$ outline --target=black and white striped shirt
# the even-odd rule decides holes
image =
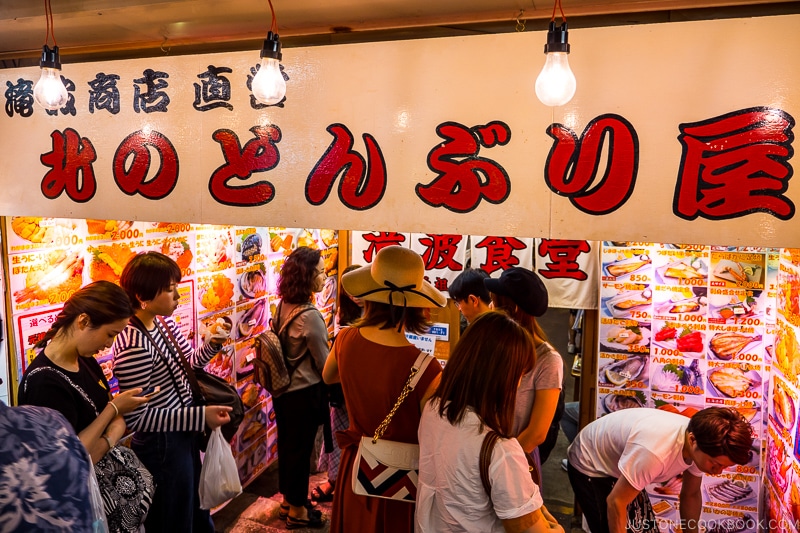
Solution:
[[[128,427],[136,431],[202,431],[205,425],[204,407],[193,406],[192,395],[188,379],[171,343],[159,325],[148,331],[167,360],[154,348],[152,343],[136,326],[128,325],[116,338],[113,348],[113,371],[118,380],[121,392],[138,387],[161,386],[161,391],[148,402],[124,417]],[[206,344],[194,350],[179,330],[172,318],[164,317],[165,323],[172,331],[183,353],[188,355],[189,362],[193,368],[203,368],[214,356],[221,347]]]

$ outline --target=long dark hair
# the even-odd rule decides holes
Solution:
[[[34,346],[38,348],[43,347],[62,330],[66,330],[81,314],[85,314],[89,317],[90,327],[94,329],[133,316],[134,311],[124,290],[112,282],[106,281],[98,281],[89,284],[76,291],[65,303],[60,313],[43,338]]]
[[[317,269],[321,255],[319,250],[306,247],[298,247],[288,256],[282,266],[277,288],[278,293],[282,301],[295,304],[302,304],[308,302],[313,292],[314,282],[318,274]]]
[[[438,413],[452,424],[459,424],[468,408],[473,409],[484,424],[504,437],[509,438],[512,430],[516,394],[521,376],[533,368],[533,340],[529,332],[504,313],[492,311],[482,314],[470,324],[457,344],[443,371],[440,385],[432,396],[439,399]]]
[[[136,255],[130,260],[124,268],[120,276],[120,284],[127,294],[135,309],[141,308],[141,301],[148,301],[153,299],[160,293],[169,290],[170,284],[179,282],[181,278],[181,270],[177,263],[166,255],[154,251],[150,251]]]
[[[363,311],[362,307],[357,304],[344,289],[341,283],[339,285],[339,292],[337,298],[337,316],[338,324],[343,327],[351,324],[361,317]],[[341,274],[345,274],[361,267],[361,265],[353,264],[345,268]]]

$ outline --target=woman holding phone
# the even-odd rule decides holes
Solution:
[[[156,484],[154,499],[145,523],[146,531],[188,531],[213,533],[214,529],[209,511],[200,509],[198,490],[201,464],[198,438],[206,426],[213,429],[229,421],[230,406],[194,405],[186,365],[202,369],[219,351],[231,332],[220,325],[209,327],[208,342],[193,349],[172,318],[180,297],[177,286],[181,278],[181,270],[177,263],[166,255],[156,252],[144,252],[132,258],[121,272],[120,283],[134,309],[134,317],[114,343],[114,372],[121,390],[160,386],[162,391],[155,395],[152,402],[130,412],[126,417],[129,426],[136,431],[131,447],[152,474]]]
[[[70,297],[43,339],[35,345],[36,356],[25,372],[19,387],[18,405],[32,405],[51,408],[62,414],[72,426],[91,457],[93,463],[97,463],[126,434],[126,424],[122,416],[149,402],[149,397],[141,396],[142,388],[135,388],[119,394],[111,400],[109,385],[99,364],[93,356],[101,350],[110,348],[115,338],[126,326],[133,312],[126,294],[119,286],[107,281],[98,281],[81,288]]]

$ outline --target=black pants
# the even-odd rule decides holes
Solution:
[[[591,533],[609,533],[607,498],[611,492],[617,480],[610,477],[589,477],[575,469],[572,465],[568,463],[568,475],[576,499],[580,506]],[[646,492],[642,491],[628,507],[627,532],[636,533],[648,531],[659,531],[653,510]]]
[[[315,442],[318,427],[322,421],[322,415],[327,413],[327,401],[324,394],[323,384],[321,383],[306,388],[285,393],[273,399],[278,434],[277,438],[278,452],[279,490],[290,505],[301,507],[308,499],[308,484],[310,473],[310,462]]]

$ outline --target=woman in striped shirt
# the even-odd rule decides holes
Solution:
[[[161,392],[152,397],[151,401],[125,416],[128,427],[136,431],[131,447],[152,474],[156,483],[156,493],[145,524],[147,531],[187,531],[212,533],[214,529],[209,512],[200,509],[198,492],[201,463],[198,437],[206,426],[214,429],[229,421],[230,406],[195,406],[186,372],[179,358],[185,357],[193,368],[203,368],[220,349],[229,332],[220,327],[210,332],[210,341],[194,350],[170,317],[177,307],[179,299],[177,285],[181,278],[180,268],[171,258],[156,252],[146,252],[133,258],[124,269],[119,283],[127,293],[136,313],[130,324],[119,334],[114,344],[114,373],[119,382],[120,391],[135,388],[160,387]],[[167,329],[171,331],[178,346],[173,343]]]

